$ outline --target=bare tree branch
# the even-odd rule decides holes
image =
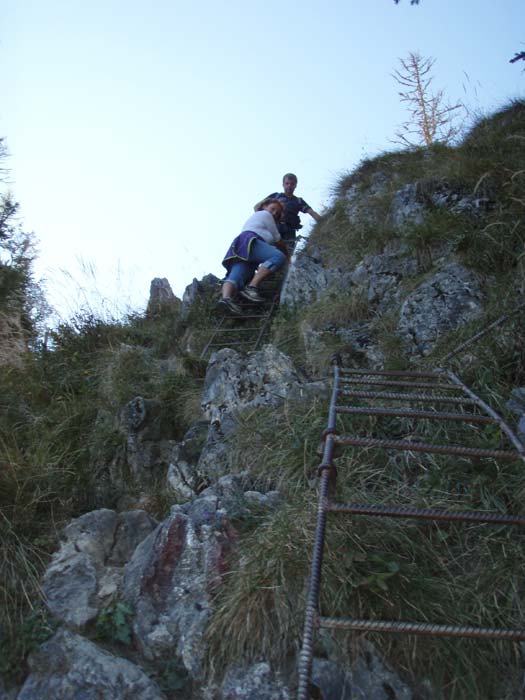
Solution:
[[[514,63],[521,60],[525,60],[525,51],[521,51],[521,52],[515,54],[513,58],[509,60],[510,63]]]

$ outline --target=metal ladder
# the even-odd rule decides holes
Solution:
[[[525,448],[502,418],[452,372],[440,369],[426,372],[394,371],[378,371],[342,368],[339,356],[333,358],[333,385],[327,426],[323,434],[324,442],[322,462],[319,468],[319,495],[315,536],[306,605],[303,637],[298,670],[298,700],[309,700],[315,630],[321,628],[437,636],[467,637],[501,640],[525,640],[525,629],[505,629],[396,620],[378,620],[328,617],[320,615],[319,604],[323,555],[328,514],[364,515],[385,518],[412,518],[442,522],[488,523],[510,525],[525,525],[525,515],[507,515],[499,513],[476,511],[457,511],[435,508],[422,508],[391,505],[379,506],[335,502],[330,498],[338,474],[334,462],[336,451],[349,447],[396,450],[461,456],[473,458],[490,457],[499,460],[521,460],[525,463]],[[510,449],[488,449],[455,445],[425,443],[417,440],[384,439],[348,434],[340,435],[336,427],[337,417],[342,415],[400,417],[462,423],[496,425],[511,444]],[[449,404],[458,410],[437,410],[434,405]],[[409,407],[405,404],[425,404],[425,409]],[[356,399],[369,401],[372,405],[359,405]]]
[[[278,273],[263,281],[259,287],[260,294],[266,298],[265,303],[256,304],[240,297],[238,301],[245,312],[241,317],[221,317],[213,328],[210,336],[203,348],[200,355],[200,359],[208,359],[212,352],[227,347],[245,351],[257,351],[267,336],[273,317],[278,309],[280,293],[284,278],[284,274]]]

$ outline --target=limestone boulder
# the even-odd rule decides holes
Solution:
[[[350,669],[345,669],[337,663],[328,659],[315,658],[313,662],[312,671],[312,684],[320,690],[321,697],[325,700],[412,700],[413,696],[412,690],[405,684],[379,654],[373,645],[365,641],[361,641],[358,657]]]
[[[388,222],[396,231],[403,231],[406,227],[420,224],[424,221],[425,207],[425,202],[421,195],[420,189],[416,183],[410,183],[395,192],[392,198],[388,218]]]
[[[207,419],[211,422],[217,421],[220,425],[226,416],[245,409],[254,409],[260,406],[277,406],[286,399],[298,399],[305,398],[309,392],[320,387],[311,384],[298,372],[290,358],[272,345],[265,345],[262,350],[245,355],[238,353],[234,349],[225,348],[212,355],[208,365],[201,402],[202,407]]]
[[[421,270],[421,265],[417,257],[410,253],[407,246],[399,242],[387,244],[381,254],[365,256],[361,263],[351,272],[350,279],[353,284],[363,289],[369,304],[373,306],[376,312],[380,314],[399,303],[401,292],[401,283],[405,278],[418,274]]]
[[[74,628],[80,628],[97,616],[100,611],[118,591],[125,563],[130,559],[136,547],[157,525],[156,521],[144,511],[131,511],[118,514],[113,510],[101,509],[86,514],[72,521],[65,529],[60,549],[53,555],[52,560],[44,575],[42,587],[48,609],[57,619]]]
[[[101,649],[86,639],[62,628],[29,657],[29,674],[18,696],[18,700],[42,700],[46,698],[57,700],[132,700],[167,700],[155,682],[150,679],[140,667],[123,658],[117,657]]]
[[[227,569],[227,557],[235,542],[236,534],[218,497],[212,494],[204,494],[190,503],[173,507],[170,516],[138,546],[125,570],[123,588],[124,598],[133,605],[136,614],[133,625],[135,643],[144,658],[156,664],[165,663],[169,658],[178,660],[193,680],[201,677],[205,649],[204,636],[211,609],[213,596]]]
[[[181,311],[183,317],[187,316],[191,308],[198,300],[202,300],[208,295],[218,291],[220,283],[220,279],[212,274],[208,274],[200,280],[194,278],[191,284],[186,287],[183,295]]]
[[[159,474],[163,466],[160,456],[161,420],[161,405],[159,401],[152,399],[146,399],[138,395],[126,404],[119,412],[119,428],[126,438],[125,452],[123,458],[132,475],[133,479],[136,483],[144,485],[151,484]]]
[[[474,273],[458,263],[451,262],[430,278],[417,287],[405,300],[401,307],[397,331],[404,341],[407,351],[411,355],[425,356],[429,354],[440,336],[482,315],[484,297],[481,280]]]
[[[331,268],[323,266],[318,258],[301,250],[296,256],[289,269],[281,291],[280,304],[289,308],[296,309],[304,307],[320,299],[334,285],[342,291],[350,286],[350,274],[339,268]]]
[[[177,313],[181,310],[182,302],[174,294],[167,278],[155,278],[151,281],[150,288],[150,293],[147,308],[147,313],[149,316],[168,311]]]
[[[168,487],[180,501],[188,500],[195,497],[202,488],[202,483],[197,465],[207,439],[209,425],[208,421],[199,421],[189,428],[181,442],[165,442],[163,448],[163,460],[168,464],[167,477],[167,483]]]
[[[203,693],[203,700],[290,700],[292,695],[279,675],[273,672],[269,664],[265,662],[260,662],[244,667],[237,667],[229,671],[220,686],[208,686]]]

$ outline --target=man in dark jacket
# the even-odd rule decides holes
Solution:
[[[282,238],[292,249],[295,241],[297,232],[301,227],[299,213],[306,213],[313,217],[315,221],[320,221],[320,215],[316,212],[301,198],[294,195],[297,184],[297,178],[295,174],[291,173],[286,173],[283,178],[283,192],[280,193],[276,192],[269,195],[255,205],[254,210],[258,211],[267,200],[277,200],[282,203],[284,208],[281,220],[278,224],[278,228]]]

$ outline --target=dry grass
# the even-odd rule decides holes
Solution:
[[[329,521],[321,601],[321,613],[332,616],[419,620],[450,624],[519,627],[525,601],[520,581],[525,573],[524,535],[513,528],[484,525],[444,525],[353,517],[335,516]],[[209,635],[209,671],[218,675],[227,664],[265,658],[282,667],[297,652],[301,633],[307,572],[312,549],[316,496],[306,485],[319,460],[316,448],[323,426],[322,407],[289,406],[279,411],[259,411],[245,418],[234,441],[234,462],[260,479],[269,488],[280,488],[284,503],[242,537],[227,581],[218,596]],[[347,452],[338,459],[338,490],[336,497],[338,501],[460,509],[519,510],[525,482],[521,462],[499,465],[490,459],[473,463],[467,459],[394,455],[384,451],[360,450]],[[501,687],[519,677],[520,663],[512,644],[373,635],[366,635],[413,684],[426,677],[444,698],[504,697]],[[377,438],[408,433],[413,439],[499,446],[495,435],[485,428],[446,427],[426,420],[417,425],[410,419],[344,418],[340,422],[340,431],[374,434]],[[362,634],[333,633],[330,638],[318,637],[318,654],[338,649],[345,664]]]

